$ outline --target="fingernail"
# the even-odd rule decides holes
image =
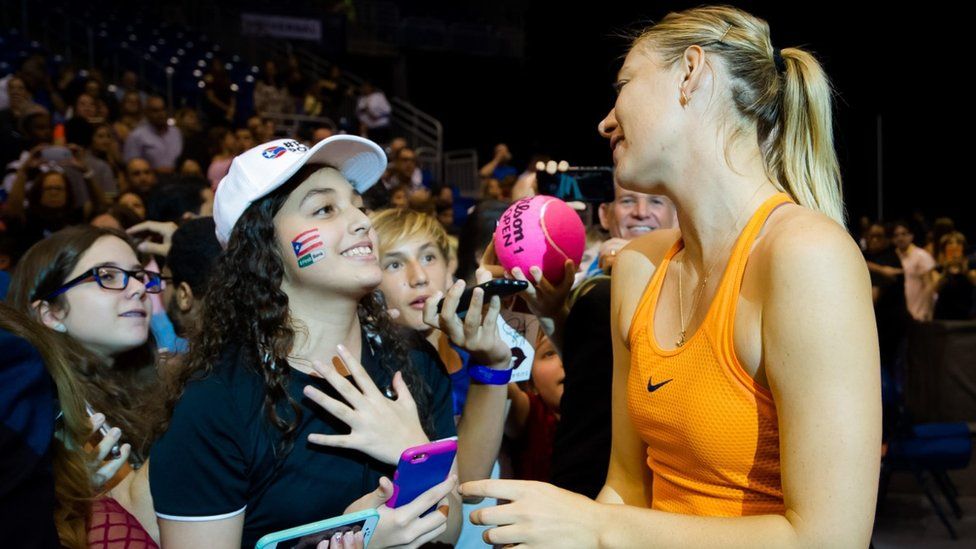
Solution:
[[[118,428],[112,428],[110,432],[110,436],[114,437],[112,438],[117,438],[121,436],[121,430]]]
[[[340,352],[344,352],[343,353],[347,351],[346,347],[342,344],[338,344],[337,346],[337,350]]]
[[[363,531],[361,529],[360,531],[356,532],[354,538],[355,536],[356,541],[363,541],[365,536]]]
[[[349,531],[347,531],[343,536],[346,543],[352,542],[354,537],[354,536],[353,532]]]
[[[105,420],[105,418],[104,414],[100,413],[96,413],[91,418],[93,422],[100,422]]]
[[[336,532],[333,537],[333,540],[338,543],[341,540],[342,534],[341,532]]]

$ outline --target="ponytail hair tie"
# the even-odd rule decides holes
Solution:
[[[786,73],[786,64],[784,59],[779,48],[774,48],[773,57],[774,62],[776,68],[779,73]]]

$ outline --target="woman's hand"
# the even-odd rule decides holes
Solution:
[[[486,313],[482,316],[484,291],[477,287],[473,292],[469,307],[463,322],[455,312],[465,286],[464,280],[458,280],[448,291],[443,300],[440,313],[436,310],[442,296],[440,292],[424,303],[423,319],[426,324],[447,334],[452,343],[469,351],[474,362],[498,369],[509,369],[511,362],[511,349],[500,337],[497,322],[501,307],[500,298],[493,296]],[[479,270],[479,279],[490,280],[490,274]]]
[[[41,144],[32,148],[29,152],[28,156],[20,165],[18,169],[24,173],[36,169],[41,166],[44,162],[41,158],[41,152],[51,145]]]
[[[126,464],[132,447],[128,443],[120,445],[118,458],[108,459],[113,446],[117,444],[121,437],[121,430],[117,428],[111,428],[97,445],[91,458],[98,467],[93,475],[92,484],[96,490],[102,488]],[[100,428],[104,425],[106,420],[104,414],[96,413],[91,417],[92,429],[92,435],[98,432]]]
[[[381,477],[379,487],[374,491],[353,502],[344,512],[346,514],[373,508],[377,509],[380,518],[370,542],[370,548],[402,547],[411,548],[418,547],[436,538],[447,530],[448,495],[457,488],[457,476],[453,476],[429,489],[410,503],[395,509],[388,508],[385,504],[394,494],[393,485],[386,477]],[[425,516],[420,515],[436,505],[437,509]]]
[[[72,156],[68,163],[68,165],[84,173],[86,173],[90,169],[86,162],[86,151],[81,147],[74,144],[68,144],[67,147],[70,151]]]
[[[166,257],[170,250],[173,235],[178,228],[177,224],[173,222],[144,221],[131,227],[126,230],[127,234],[135,236],[141,233],[146,233],[159,237],[162,242],[156,242],[146,239],[138,243],[137,249],[141,252]]]
[[[333,365],[314,361],[312,365],[316,373],[327,381],[345,399],[345,403],[330,397],[318,389],[309,385],[304,388],[305,395],[351,428],[351,433],[344,435],[309,434],[308,441],[314,444],[357,450],[385,463],[396,465],[403,450],[429,442],[420,422],[416,405],[399,371],[394,375],[392,385],[398,397],[394,399],[387,398],[376,386],[360,363],[348,351],[344,346],[338,345],[338,356],[355,381],[355,385],[337,372]]]
[[[603,512],[605,506],[583,496],[541,482],[490,479],[464,483],[459,490],[463,496],[495,498],[510,501],[506,504],[471,511],[470,519],[473,524],[496,526],[485,531],[483,537],[487,544],[508,545],[531,548],[540,547],[577,547],[584,548],[599,547],[599,527],[607,521]]]
[[[490,273],[493,278],[504,278],[506,275],[505,268],[500,264],[492,241],[488,245],[485,250],[479,263],[479,270],[484,270]]]
[[[602,243],[599,248],[598,265],[600,269],[607,273],[611,270],[616,258],[617,253],[627,245],[631,241],[621,238],[610,238]]]

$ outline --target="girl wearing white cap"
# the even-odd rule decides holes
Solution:
[[[381,517],[370,546],[416,546],[435,539],[452,543],[461,524],[455,474],[405,506],[392,510],[382,505],[392,494],[390,478],[403,449],[455,435],[449,379],[437,358],[419,350],[408,350],[393,330],[383,304],[373,292],[383,278],[375,251],[375,233],[362,209],[360,195],[380,177],[386,166],[385,154],[374,142],[339,134],[309,148],[295,141],[279,140],[261,145],[238,156],[218,188],[214,209],[218,240],[226,249],[217,262],[203,309],[204,327],[193,338],[172,399],[172,412],[166,430],[152,451],[150,482],[164,547],[253,547],[257,539],[268,533],[371,507],[378,508]],[[350,535],[337,546],[357,546],[363,542]],[[440,511],[420,516],[433,505]]]

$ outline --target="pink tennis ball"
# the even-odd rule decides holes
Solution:
[[[585,248],[585,230],[579,215],[562,200],[550,196],[539,195],[517,201],[505,211],[499,220],[494,233],[494,248],[501,265],[508,271],[517,266],[531,280],[530,267],[539,266],[547,280],[555,284],[563,280],[565,260],[571,259],[578,267]]]

